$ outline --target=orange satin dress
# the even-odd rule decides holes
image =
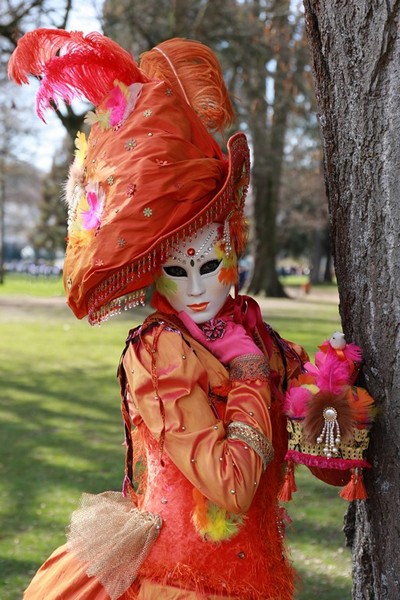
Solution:
[[[138,503],[141,509],[161,515],[163,523],[159,536],[141,567],[137,579],[120,598],[124,600],[217,600],[293,600],[295,574],[284,550],[282,514],[277,498],[282,481],[282,465],[286,447],[285,421],[282,412],[280,387],[284,371],[289,378],[299,374],[300,363],[293,358],[293,350],[283,352],[272,336],[268,353],[269,375],[257,377],[245,367],[251,357],[241,357],[240,364],[230,372],[211,353],[172,323],[167,326],[153,323],[152,327],[144,328],[134,336],[125,353],[122,363],[128,387],[129,413],[135,428],[134,439],[136,454],[144,468],[139,485]],[[24,600],[109,600],[109,596],[96,578],[87,576],[83,566],[64,545],[50,557],[37,573],[24,595]],[[194,517],[200,499],[225,511],[227,518],[238,516],[232,538],[215,541],[203,531]],[[260,455],[241,440],[226,438],[227,424],[233,421],[248,424],[273,442],[275,457],[264,471]]]

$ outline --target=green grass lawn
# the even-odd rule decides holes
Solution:
[[[143,318],[144,312],[124,314],[100,327],[91,327],[84,321],[77,321],[62,300],[62,286],[59,280],[39,281],[8,277],[0,289],[0,369],[1,387],[0,404],[1,450],[0,505],[1,524],[0,545],[0,599],[19,600],[26,585],[38,567],[54,548],[65,541],[65,528],[82,492],[96,492],[121,488],[124,458],[122,421],[119,410],[119,392],[116,369],[127,331]],[[326,486],[311,476],[305,468],[299,468],[296,477],[299,490],[287,508],[293,522],[287,535],[292,557],[303,581],[296,600],[345,600],[351,598],[350,560],[341,529],[347,504],[338,497],[338,489]],[[301,343],[313,355],[318,344],[339,327],[336,295],[315,290],[308,296],[297,295],[293,300],[259,299],[265,317],[283,336]]]
[[[35,277],[28,274],[24,274],[6,273],[4,284],[0,286],[0,297],[3,296],[17,295],[39,297],[64,297],[64,291],[62,279],[61,277]]]

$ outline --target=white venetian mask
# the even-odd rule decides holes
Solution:
[[[171,255],[162,266],[162,275],[156,282],[158,291],[165,296],[176,312],[185,311],[192,318],[195,323],[201,324],[215,317],[223,306],[229,293],[231,285],[221,281],[219,277],[222,267],[222,260],[217,255],[215,247],[220,238],[219,229],[220,225],[213,223],[201,229],[193,239],[184,241],[178,246],[172,250]]]

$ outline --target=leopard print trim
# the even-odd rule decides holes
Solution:
[[[233,421],[227,426],[226,433],[226,438],[229,439],[239,440],[250,446],[262,460],[264,470],[273,459],[274,455],[274,450],[271,441],[263,434],[248,424],[238,421]]]
[[[232,360],[229,366],[230,372],[230,381],[260,381],[265,382],[269,381],[270,369],[268,361],[264,355],[254,354],[249,354],[245,355],[239,356]]]

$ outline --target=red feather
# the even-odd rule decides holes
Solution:
[[[81,32],[70,32],[54,29],[39,29],[26,34],[19,40],[18,45],[9,62],[9,76],[19,84],[28,83],[28,73],[41,78],[41,86],[37,96],[37,113],[43,119],[44,112],[53,102],[56,106],[60,98],[69,104],[75,99],[85,99],[95,105],[99,104],[113,87],[115,79],[127,85],[137,82],[145,82],[149,80],[138,67],[132,56],[115,42],[99,33],[93,32],[85,35]]]
[[[29,83],[27,75],[31,74],[38,77],[43,73],[47,61],[51,58],[56,55],[60,48],[71,38],[71,34],[63,30],[51,29],[39,29],[35,31],[26,33],[18,42],[17,48],[12,55],[8,67],[8,76],[18,84]]]

